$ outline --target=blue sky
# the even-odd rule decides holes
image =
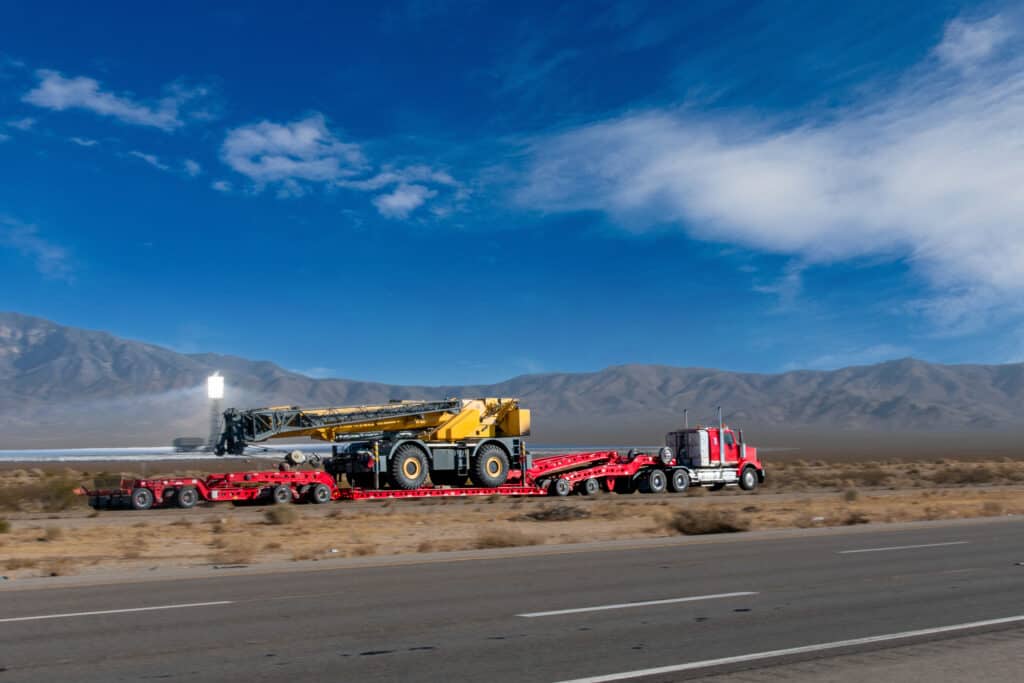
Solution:
[[[9,3],[0,18],[0,307],[192,352],[212,351],[268,360],[310,374],[406,383],[489,382],[528,372],[585,371],[623,363],[653,363],[770,372],[796,368],[831,368],[908,356],[943,362],[1015,362],[1024,358],[1024,52],[1022,15],[1012,4],[935,2],[502,3],[417,2],[361,4],[187,3],[140,8],[137,3]]]

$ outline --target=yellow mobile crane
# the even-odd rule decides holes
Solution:
[[[291,405],[241,411],[232,408],[224,412],[224,428],[215,450],[218,455],[242,453],[247,444],[271,439],[305,437],[336,443],[324,467],[335,477],[346,476],[351,485],[362,488],[380,488],[386,485],[408,490],[419,488],[429,475],[435,485],[461,485],[468,477],[478,487],[500,486],[507,481],[511,468],[521,470],[530,467],[522,437],[530,434],[530,411],[520,407],[516,398],[449,399],[438,401],[394,401],[387,404],[308,409]]]

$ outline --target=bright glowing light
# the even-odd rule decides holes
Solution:
[[[207,380],[208,396],[210,399],[217,400],[224,398],[224,378],[218,374],[210,375]]]

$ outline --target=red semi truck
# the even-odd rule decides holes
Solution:
[[[522,496],[567,496],[572,494],[593,495],[603,492],[660,494],[669,491],[680,494],[695,485],[717,490],[732,484],[751,492],[765,479],[765,470],[755,448],[744,443],[741,434],[720,423],[716,426],[700,426],[667,433],[666,444],[655,452],[602,451],[533,457],[527,451],[519,467],[510,470],[506,483],[495,487],[465,486],[465,481],[442,485],[425,485],[412,489],[387,486],[343,485],[345,473],[328,467],[308,470],[294,470],[287,466],[278,470],[212,474],[202,478],[167,478],[122,479],[112,486],[100,484],[80,489],[94,508],[129,507],[140,510],[164,506],[191,508],[200,501],[263,502],[282,504],[296,502],[324,503],[334,500],[355,500],[495,495]],[[303,459],[290,454],[291,465],[299,465]]]

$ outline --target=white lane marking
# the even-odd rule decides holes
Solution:
[[[926,548],[949,546],[968,544],[968,541],[955,541],[949,542],[922,544],[871,548],[837,551],[837,554],[850,554],[876,552]]]
[[[667,599],[638,602],[613,604],[580,608],[526,613],[515,615],[520,617],[531,618],[599,611],[678,603],[736,597],[757,595],[757,592],[732,592],[728,593],[714,594]]]
[[[723,665],[747,662],[792,655],[810,653],[895,640],[905,639],[1019,622],[1024,622],[1024,614],[1011,617],[964,623],[952,625],[817,644],[686,663],[562,681],[559,683],[603,683],[706,668]]]
[[[235,601],[215,601],[211,602],[191,603],[143,607],[93,611],[42,615],[7,618],[0,618],[0,623],[66,618],[101,615],[138,612],[212,606],[231,604]]]

